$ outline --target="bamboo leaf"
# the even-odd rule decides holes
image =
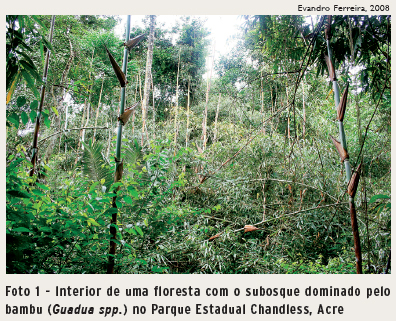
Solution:
[[[28,86],[33,92],[37,99],[38,97],[39,99],[39,93],[34,84],[34,82],[31,77],[29,73],[25,70],[21,70],[22,75],[26,82]]]
[[[7,94],[6,100],[6,104],[8,104],[10,101],[13,93],[16,87],[16,85],[19,79],[20,75],[20,71],[18,70],[16,75],[15,76],[13,81]]]

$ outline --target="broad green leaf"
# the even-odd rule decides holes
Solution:
[[[55,106],[52,106],[51,108],[56,115],[59,116],[58,112]]]
[[[91,224],[96,226],[100,226],[100,224],[99,224],[92,218],[88,218],[88,221],[87,219],[88,224]]]
[[[98,184],[100,183],[98,182],[94,182],[89,189],[89,193],[93,192]]]
[[[126,203],[130,205],[134,204],[133,203],[133,201],[131,197],[129,196],[125,196],[123,199],[125,202]]]
[[[19,107],[23,107],[21,106],[25,105],[26,101],[26,98],[23,96],[19,96],[17,99],[17,106]]]
[[[24,227],[19,227],[11,230],[14,232],[31,232],[30,230]]]
[[[21,114],[21,119],[24,125],[26,125],[29,120],[29,117],[27,115],[25,111],[24,110]]]
[[[104,215],[111,215],[118,212],[118,209],[116,208],[110,208],[104,212]]]
[[[135,226],[136,231],[142,236],[143,236],[143,232],[139,226]]]
[[[44,122],[48,129],[49,127],[50,129],[51,122],[49,118],[48,117],[44,117]]]
[[[122,182],[118,182],[113,184],[112,185],[110,188],[109,192],[110,192],[114,191],[117,187],[122,186]]]
[[[14,113],[9,116],[7,118],[8,121],[14,124],[17,129],[19,126],[19,118],[17,114]]]
[[[51,189],[47,186],[43,184],[36,182],[36,185],[42,189],[44,190],[48,190]]]
[[[370,199],[369,203],[373,203],[374,202],[378,199],[390,199],[390,197],[386,195],[380,194],[374,196]]]
[[[38,102],[37,100],[33,100],[30,104],[30,109],[33,111],[37,110],[38,106]]]
[[[14,197],[21,198],[30,198],[31,196],[29,194],[22,191],[16,190],[9,190],[11,191],[7,191],[7,195],[8,194]]]

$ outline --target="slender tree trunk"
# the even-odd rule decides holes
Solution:
[[[179,80],[180,64],[181,46],[179,50],[178,65],[177,77],[176,90],[176,94],[175,111],[174,130],[174,157],[176,154],[176,148],[178,129],[177,131],[178,125],[178,108],[179,90]]]
[[[99,98],[98,105],[95,118],[95,127],[97,127],[97,122],[100,108],[101,104],[101,100],[103,89],[104,79],[104,75],[103,75],[101,87]],[[96,130],[95,128],[93,135],[93,142],[95,142],[96,136]]]
[[[260,94],[261,100],[261,109],[260,111],[262,115],[262,121],[264,124],[265,119],[264,110],[264,98],[263,83],[263,79],[262,70],[261,73],[261,90]],[[265,127],[264,125],[262,130],[263,134],[265,134]]]
[[[41,88],[40,101],[38,108],[35,126],[35,129],[33,137],[32,150],[32,154],[31,159],[32,167],[29,174],[31,176],[33,176],[38,157],[38,145],[37,147],[39,129],[40,127],[40,120],[44,102],[45,98],[45,94],[47,79],[50,55],[50,51],[47,50],[44,68],[43,77],[43,84]],[[49,39],[49,43],[53,44],[52,43],[53,34],[55,22],[55,15],[53,15],[51,21],[50,34]]]
[[[90,119],[91,98],[93,85],[92,83],[89,87],[89,92],[87,109],[86,114],[86,122],[84,127],[87,127]],[[89,79],[91,80],[92,68],[93,60],[94,56],[94,52],[95,50],[93,49],[90,65]],[[84,142],[85,140],[85,129],[82,130],[82,134],[81,141]],[[82,150],[84,150],[84,145],[82,145]]]
[[[189,77],[188,85],[187,102],[187,116],[186,133],[186,148],[188,147],[189,135],[189,125],[190,107],[190,79]]]
[[[202,148],[203,152],[206,148],[207,136],[207,116],[208,108],[209,94],[211,81],[212,73],[214,63],[215,47],[215,43],[213,47],[212,63],[210,71],[210,75],[207,80],[207,84],[206,99],[204,114],[203,121],[203,139]]]
[[[305,145],[305,140],[306,124],[306,117],[305,100],[305,96],[304,81],[302,81],[303,97],[303,136],[304,143]]]
[[[60,82],[63,87],[60,94],[60,97],[57,101],[55,98],[55,107],[59,115],[55,115],[54,130],[59,130],[61,127],[61,123],[62,105],[63,102],[67,93],[66,86],[68,74],[71,68],[75,55],[72,44],[71,40],[69,37],[70,54],[69,59],[62,74]],[[54,137],[50,142],[47,148],[46,153],[46,161],[48,162],[52,154],[56,141],[57,137]]]
[[[216,142],[217,138],[217,127],[219,111],[221,97],[221,93],[219,93],[219,97],[217,106],[215,119],[214,132],[214,142]]]
[[[150,30],[148,42],[148,46],[145,77],[144,93],[142,107],[142,131],[141,144],[143,147],[145,133],[147,134],[146,122],[147,114],[147,107],[149,98],[151,74],[152,60],[153,54],[154,32],[155,25],[156,21],[156,15],[150,15]]]
[[[155,95],[153,82],[152,75],[151,73],[151,86],[152,92],[153,110],[153,135],[154,141],[156,138],[156,119],[155,102]]]

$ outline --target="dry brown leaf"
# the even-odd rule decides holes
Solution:
[[[123,125],[127,124],[126,123],[129,119],[132,113],[139,104],[141,102],[137,102],[132,106],[125,110],[118,118],[118,120],[122,122]]]
[[[146,34],[141,34],[143,35],[140,35],[129,40],[123,44],[129,51],[139,43],[143,38]]]
[[[209,238],[209,242],[214,240],[219,237],[220,237],[221,233],[219,233]]]
[[[250,232],[258,230],[258,228],[252,225],[246,225],[245,224],[244,229],[245,234],[246,232]]]
[[[360,175],[361,164],[359,164],[359,165],[352,177],[348,185],[348,193],[353,199],[357,191]]]
[[[349,83],[347,83],[347,85],[344,91],[343,95],[339,104],[337,108],[337,118],[339,121],[343,121],[346,108],[347,99],[348,95]]]
[[[325,29],[325,36],[326,40],[330,40],[331,38],[331,20],[332,16],[330,15],[327,16],[327,21]]]
[[[127,83],[125,74],[124,74],[119,66],[105,45],[105,48],[109,58],[114,71],[120,83],[121,87],[125,87]]]
[[[331,81],[335,81],[336,79],[335,74],[335,70],[333,64],[330,59],[327,55],[325,55],[325,59],[327,66],[329,74],[329,77]]]
[[[342,162],[346,159],[348,158],[349,160],[349,156],[347,152],[342,146],[342,144],[338,141],[331,135],[329,135],[331,138],[336,148],[339,153]]]

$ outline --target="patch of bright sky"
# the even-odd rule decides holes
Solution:
[[[233,36],[238,33],[238,27],[242,21],[240,17],[236,15],[191,15],[191,17],[198,17],[205,21],[205,26],[211,33],[208,37],[211,41],[211,45],[209,49],[209,55],[206,62],[206,67],[208,71],[211,67],[212,61],[213,45],[215,48],[215,60],[219,58],[222,55],[227,55],[227,54],[235,43]],[[171,29],[179,21],[181,16],[173,15],[157,15],[157,24],[164,24],[165,29]],[[127,16],[120,16],[121,22],[116,26],[115,33],[121,38],[124,32]],[[131,26],[144,26],[143,20],[145,16],[141,15],[131,15]]]

